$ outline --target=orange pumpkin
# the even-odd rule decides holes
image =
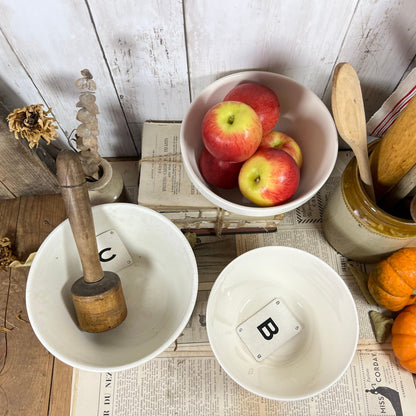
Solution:
[[[368,283],[368,288],[372,296],[380,306],[392,311],[399,311],[406,306],[414,303],[416,299],[414,292],[416,288],[416,247],[400,249],[384,260],[378,263],[370,273]]]
[[[393,351],[399,362],[402,367],[411,372],[416,374],[416,305],[411,305],[402,310],[394,321],[392,328],[392,343]]]

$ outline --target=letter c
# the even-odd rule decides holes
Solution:
[[[116,254],[112,254],[110,257],[104,258],[103,255],[106,252],[111,250],[111,247],[107,248],[105,248],[100,251],[99,253],[99,257],[101,262],[107,262],[113,260],[116,256]]]

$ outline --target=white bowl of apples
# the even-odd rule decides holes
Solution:
[[[247,71],[233,74],[217,80],[204,89],[191,105],[181,125],[180,141],[183,164],[190,179],[199,192],[215,205],[235,214],[257,217],[277,215],[293,210],[312,198],[325,183],[332,171],[336,161],[338,149],[338,136],[332,116],[324,104],[312,91],[286,76],[262,71]]]

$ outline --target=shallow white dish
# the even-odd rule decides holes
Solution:
[[[332,116],[324,104],[312,91],[288,77],[274,73],[259,71],[247,71],[233,74],[222,78],[214,82],[204,89],[191,105],[181,125],[180,138],[181,152],[184,166],[190,179],[197,189],[213,204],[226,210],[237,214],[256,217],[276,215],[293,210],[313,197],[326,181],[331,173],[336,161],[338,149],[338,138],[336,128]],[[201,175],[198,165],[199,157],[203,147],[201,132],[201,126],[204,115],[215,104],[221,101],[232,88],[245,81],[254,81],[267,86],[274,90],[279,99],[281,107],[280,118],[274,130],[282,131],[296,140],[300,146],[303,154],[303,163],[300,182],[297,192],[288,202],[274,207],[260,207],[245,199],[238,189],[225,190],[209,185]]]
[[[166,349],[180,334],[190,318],[196,299],[198,284],[198,272],[194,254],[186,238],[176,226],[159,213],[145,207],[124,203],[115,203],[96,206],[92,208],[96,234],[114,229],[132,257],[133,264],[117,272],[120,277],[128,311],[127,317],[123,323],[110,331],[94,334],[81,331],[77,324],[70,291],[73,282],[83,275],[78,253],[68,220],[57,226],[45,240],[39,249],[30,268],[26,292],[27,311],[34,332],[46,349],[66,364],[88,371],[118,371],[139,365],[153,358]]]
[[[210,293],[207,308],[207,330],[210,343],[216,357],[222,367],[233,380],[251,392],[269,399],[287,401],[304,399],[322,392],[335,383],[344,373],[350,364],[355,353],[359,335],[358,318],[355,304],[348,288],[338,274],[322,260],[304,251],[287,247],[270,246],[252,250],[243,254],[230,263],[218,277]],[[256,361],[236,332],[236,328],[243,322],[276,297],[281,298],[294,316],[301,323],[303,330],[261,362]]]

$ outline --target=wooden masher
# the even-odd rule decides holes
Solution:
[[[116,327],[123,322],[127,314],[127,309],[119,276],[115,273],[102,270],[98,251],[92,212],[86,181],[78,155],[74,152],[69,150],[62,150],[57,157],[57,175],[65,205],[66,211],[81,261],[84,275],[72,285],[71,292],[73,303],[80,328],[85,331],[94,333],[103,332]]]

